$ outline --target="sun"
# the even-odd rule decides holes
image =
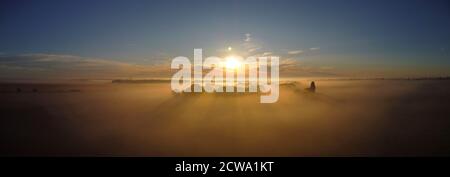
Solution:
[[[240,60],[235,57],[231,56],[230,56],[226,58],[225,61],[225,67],[228,69],[233,69],[233,70],[238,68],[241,67],[242,64]]]

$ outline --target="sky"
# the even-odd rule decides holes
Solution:
[[[376,0],[356,1],[344,0],[340,1],[330,0],[280,0],[276,1],[260,0],[166,0],[162,1],[140,0],[2,0],[0,7],[0,79],[99,78],[132,77],[163,77],[170,73],[170,60],[177,56],[184,56],[193,59],[193,48],[202,48],[204,56],[224,56],[228,54],[227,48],[232,47],[233,53],[244,57],[270,55],[280,56],[283,69],[280,76],[293,77],[308,77],[312,76],[335,77],[413,77],[450,76],[450,1],[402,0],[390,1]]]

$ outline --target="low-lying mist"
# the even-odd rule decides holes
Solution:
[[[164,83],[140,84],[72,84],[61,85],[29,84],[1,84],[0,127],[0,155],[101,155],[134,156],[138,155],[153,156],[354,156],[367,155],[371,156],[386,155],[392,156],[403,155],[450,155],[450,134],[450,111],[447,106],[450,102],[450,81],[437,81],[378,80],[372,81],[316,81],[317,91],[313,93],[305,91],[310,83],[302,80],[292,85],[281,85],[279,102],[271,104],[260,104],[258,94],[189,94],[179,95],[171,93],[170,84]]]

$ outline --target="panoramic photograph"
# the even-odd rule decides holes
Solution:
[[[445,0],[344,1],[324,0],[127,0],[3,0],[0,5],[0,156],[172,157],[361,157],[450,156],[450,2]],[[180,170],[176,164],[170,167],[177,171],[189,171],[184,162]]]

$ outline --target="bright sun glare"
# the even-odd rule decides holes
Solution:
[[[236,69],[240,67],[241,66],[241,62],[236,58],[232,56],[228,56],[230,57],[227,57],[225,63],[225,67],[228,69]]]

